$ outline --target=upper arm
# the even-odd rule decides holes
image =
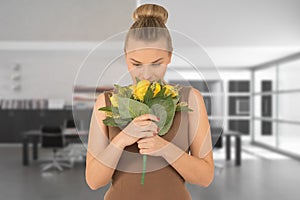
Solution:
[[[103,122],[103,121],[106,117],[106,115],[104,111],[99,111],[98,108],[106,106],[104,93],[100,93],[102,94],[99,94],[93,108],[93,110],[91,118],[89,130],[88,149],[88,153],[94,155],[94,156],[98,153],[105,149],[108,144],[109,144],[107,127]]]
[[[191,154],[200,158],[204,158],[205,157],[212,160],[212,145],[210,127],[204,100],[203,97],[200,92],[196,89],[192,87],[192,88],[189,94],[189,98],[188,102],[189,108],[193,109],[194,110],[189,112],[189,128],[190,148]]]

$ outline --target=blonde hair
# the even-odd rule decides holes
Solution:
[[[166,42],[166,49],[170,51],[173,50],[171,37],[169,32],[165,24],[168,18],[168,11],[163,7],[159,5],[153,4],[144,4],[135,9],[132,16],[134,22],[131,26],[126,36],[124,48],[125,53],[128,44],[128,40],[130,39],[146,41],[152,42],[156,41],[163,38]]]

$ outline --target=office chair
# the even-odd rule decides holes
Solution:
[[[64,128],[76,128],[75,121],[72,119],[66,119],[64,122]]]
[[[42,169],[42,171],[45,171],[49,169],[54,167],[60,171],[64,171],[62,167],[66,167],[70,168],[71,166],[68,164],[60,162],[57,159],[57,149],[61,149],[67,146],[68,145],[65,141],[64,134],[63,136],[62,128],[58,126],[42,126],[41,129],[41,144],[42,148],[51,148],[53,151],[53,159],[51,163],[45,165]]]
[[[68,149],[66,150],[67,154],[67,155],[70,159],[71,166],[73,166],[76,159],[80,159],[82,160],[86,153],[85,152],[81,141],[79,136],[75,136],[74,138],[70,139],[69,140],[71,144],[70,144]],[[64,131],[71,132],[77,132],[76,125],[74,119],[66,119],[64,122]],[[80,126],[82,126],[81,121],[75,121],[78,122]],[[80,130],[83,127],[79,127]]]

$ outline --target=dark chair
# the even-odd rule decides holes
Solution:
[[[222,127],[211,127],[211,131],[212,143],[214,152],[219,151],[221,148],[222,150],[223,144],[222,139],[223,129]],[[224,164],[221,164],[217,162],[214,162],[215,168],[215,175],[219,175],[223,171],[224,167]]]
[[[65,141],[65,138],[63,134],[62,129],[60,126],[42,126],[41,129],[41,134],[42,132],[41,139],[41,144],[42,148],[51,148],[53,151],[53,159],[51,163],[46,165],[42,168],[42,171],[44,171],[54,167],[55,168],[61,171],[63,170],[62,166],[67,167],[72,167],[68,164],[57,161],[57,150],[65,147],[68,145]]]
[[[72,119],[66,119],[64,123],[64,128],[76,128],[75,121]]]
[[[64,133],[66,133],[66,134],[70,132],[72,133],[76,133],[77,131],[76,123],[75,123],[74,119],[66,119],[64,120],[63,129]],[[80,138],[78,137],[73,137],[75,138],[70,138],[67,140],[71,143],[81,143]]]
[[[71,166],[73,166],[75,161],[78,160],[86,160],[83,158],[86,154],[86,150],[80,137],[81,136],[75,136],[71,138],[69,136],[68,140],[70,143],[69,147],[66,152],[67,152],[67,156],[68,156],[70,160]],[[75,121],[74,119],[70,118],[69,119],[65,119],[63,128],[64,128],[65,133],[72,132],[76,132],[78,131],[77,128],[80,130],[82,125],[82,121],[81,120]],[[75,126],[80,126],[79,128],[77,127]]]
[[[223,147],[223,141],[222,143],[223,139],[222,141],[223,128],[221,127],[211,127],[212,145],[213,143],[214,147],[212,148],[217,148],[219,149]]]

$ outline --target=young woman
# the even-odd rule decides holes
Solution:
[[[105,195],[105,200],[165,199],[180,200],[189,200],[191,197],[185,185],[185,181],[205,187],[209,186],[214,176],[214,164],[213,160],[210,127],[203,98],[200,92],[192,87],[183,86],[180,101],[186,101],[193,112],[176,112],[172,125],[167,134],[163,136],[157,135],[158,128],[155,122],[159,120],[155,115],[146,114],[136,118],[122,130],[117,127],[109,127],[103,124],[102,120],[106,118],[105,113],[98,111],[98,108],[111,105],[110,98],[111,92],[106,92],[99,95],[95,104],[90,125],[87,156],[86,161],[86,181],[90,188],[95,190],[111,182],[110,188]],[[168,30],[165,25],[168,15],[166,9],[158,5],[152,4],[144,4],[137,8],[133,14],[134,22],[127,33],[124,50],[127,65],[134,84],[136,80],[135,77],[152,81],[160,80],[164,81],[164,76],[172,55],[172,41]],[[167,163],[145,174],[145,183],[141,185],[141,172],[128,171],[135,163],[141,163],[141,158],[137,162],[133,159],[128,161],[124,153],[132,153],[140,156],[144,154],[148,155],[147,167],[151,164],[151,160]]]

